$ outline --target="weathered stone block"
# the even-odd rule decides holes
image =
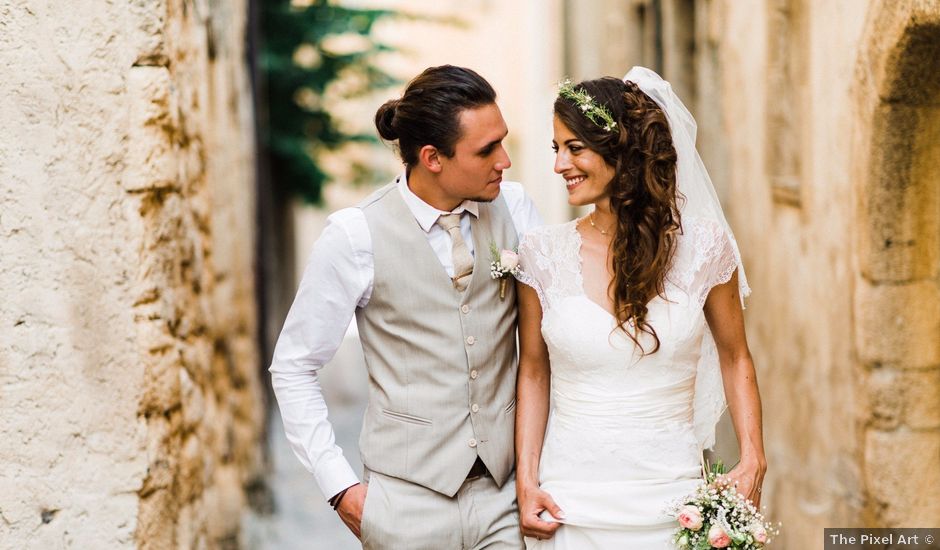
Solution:
[[[168,69],[164,67],[135,67],[129,71],[127,79],[127,93],[131,101],[129,120],[127,157],[123,184],[127,191],[174,188],[178,187],[178,154],[173,135],[176,124],[177,108],[175,104],[172,80]]]
[[[870,512],[878,521],[878,526],[891,527],[907,527],[915,525],[935,525],[940,513],[940,492],[923,489],[940,487],[940,432],[912,432],[904,429],[888,432],[870,429],[866,437],[865,460],[865,478],[871,500],[869,504]]]
[[[162,489],[146,497],[141,498],[138,509],[136,537],[139,550],[168,550],[177,548],[176,541],[175,525],[177,521],[177,512],[178,504],[174,494],[170,490]]]
[[[190,502],[199,496],[204,491],[204,457],[206,450],[197,435],[189,435],[182,444],[179,463],[179,474],[177,480],[179,487],[179,498],[182,503]]]
[[[208,514],[214,519],[207,526],[208,537],[216,541],[238,535],[240,516],[246,504],[246,498],[243,490],[240,469],[235,465],[220,466],[215,473],[212,487],[207,489],[204,495],[204,500]]]
[[[158,491],[171,489],[176,472],[176,460],[168,447],[171,443],[171,439],[174,429],[171,420],[167,417],[160,415],[154,415],[147,419],[147,453],[150,460],[139,494],[143,499]]]
[[[130,19],[128,31],[134,58],[134,65],[149,66],[166,66],[169,61],[169,54],[166,42],[164,29],[168,13],[167,8],[167,0],[133,0],[128,8],[127,12]]]
[[[212,345],[208,338],[200,338],[194,340],[192,345],[185,348],[182,352],[183,363],[190,375],[196,383],[204,387],[209,385],[209,373],[211,368],[212,354]]]
[[[882,363],[892,364],[907,368],[924,368],[940,364],[940,293],[934,281],[923,281],[898,285],[874,284],[862,280],[856,290],[857,338],[860,357],[865,364]]]
[[[933,430],[940,429],[940,368],[926,371],[911,371],[903,373],[904,387],[904,423],[910,428],[920,430]]]
[[[940,264],[940,209],[938,203],[940,192],[935,184],[940,163],[937,146],[940,130],[936,109],[895,103],[884,103],[877,108],[872,139],[869,182],[863,197],[864,204],[859,257],[862,271],[869,279],[879,282],[902,282],[936,277]]]
[[[183,419],[183,430],[188,431],[193,430],[199,423],[203,421],[205,412],[205,401],[202,389],[194,383],[186,368],[180,368],[179,373]]]
[[[890,369],[876,369],[867,378],[867,391],[869,414],[869,422],[872,427],[883,430],[895,429],[901,423],[904,397],[899,382],[900,376],[898,372]]]
[[[141,404],[141,411],[146,414],[161,414],[180,406],[181,402],[180,372],[182,368],[179,355],[174,349],[151,354],[145,358],[146,366],[144,381],[144,387]]]
[[[149,354],[156,353],[168,349],[175,347],[176,341],[168,330],[166,321],[159,317],[142,316],[135,319],[138,341],[143,351]]]

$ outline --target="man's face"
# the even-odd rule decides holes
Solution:
[[[493,200],[499,195],[502,172],[511,166],[511,161],[503,145],[503,141],[509,131],[499,109],[495,103],[472,109],[464,109],[459,116],[461,134],[455,145],[454,155],[449,158],[440,156],[442,169],[438,178],[443,192],[455,199],[488,202]]]

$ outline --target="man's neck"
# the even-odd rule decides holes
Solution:
[[[431,174],[424,170],[416,169],[412,169],[407,177],[408,187],[415,195],[428,204],[437,209],[445,212],[449,212],[453,210],[462,203],[464,199],[450,197],[443,193],[435,177]]]

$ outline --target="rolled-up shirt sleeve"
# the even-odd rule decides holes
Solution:
[[[357,209],[345,209],[331,215],[323,232],[314,245],[296,295],[276,344],[270,369],[273,387],[290,447],[306,469],[312,473],[323,494],[329,498],[360,480],[335,442],[334,430],[328,419],[328,411],[318,378],[318,370],[332,359],[342,341],[356,308],[366,299],[371,287],[371,244],[368,240],[368,230],[362,212]]]

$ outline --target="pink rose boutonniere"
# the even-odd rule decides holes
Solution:
[[[500,300],[504,300],[509,277],[516,277],[519,273],[521,269],[519,265],[519,257],[516,250],[500,249],[494,243],[490,243],[490,248],[492,260],[490,266],[490,274],[492,279],[500,281],[499,294]]]

